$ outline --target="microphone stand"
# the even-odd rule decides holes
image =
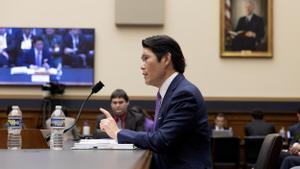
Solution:
[[[72,126],[71,126],[63,131],[63,133],[65,133],[73,128],[74,128],[74,127],[77,123],[78,122],[81,115],[81,113],[83,109],[84,106],[91,96],[92,96],[93,92],[92,91],[89,95],[84,101],[81,105],[79,111],[75,120]]]
[[[104,87],[104,85],[100,80],[92,89],[91,93],[88,96],[81,105],[79,111],[75,120],[72,126],[64,130],[63,133],[65,133],[73,128],[74,128],[74,127],[77,123],[78,122],[84,106],[89,99],[92,95],[92,94],[96,93]],[[50,136],[46,138],[47,141],[51,140],[50,139]]]

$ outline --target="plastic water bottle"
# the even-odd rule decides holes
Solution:
[[[284,126],[283,128],[282,126],[279,132],[279,135],[283,138],[284,142],[286,138],[286,134]]]
[[[63,133],[65,126],[65,116],[62,110],[62,106],[57,105],[51,116],[51,128],[50,145],[50,149],[53,150],[63,150]]]
[[[90,136],[90,127],[88,123],[88,121],[84,121],[82,133],[83,137],[87,137]]]
[[[21,149],[22,145],[22,139],[21,134],[22,126],[22,113],[19,107],[19,106],[14,105],[8,115],[8,123],[7,121],[8,127],[8,131],[7,144],[7,148],[11,150],[17,150]]]

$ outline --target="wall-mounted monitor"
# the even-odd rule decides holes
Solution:
[[[46,83],[58,83],[70,86],[91,86],[94,81],[94,68],[95,46],[95,29],[83,28],[32,28],[0,27],[0,85],[42,85]]]

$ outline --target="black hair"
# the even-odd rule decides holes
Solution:
[[[257,109],[258,110],[253,110],[251,114],[254,119],[257,119],[262,120],[264,116],[264,114],[261,110]]]
[[[163,56],[169,52],[171,55],[171,59],[173,66],[176,71],[180,73],[184,73],[186,65],[184,56],[183,55],[182,51],[178,43],[172,38],[166,35],[155,35],[157,36],[152,36],[144,39],[143,41],[142,39],[142,46],[145,48],[149,48],[156,56],[159,62],[162,58]]]
[[[44,42],[42,37],[40,36],[35,36],[34,38],[33,36],[32,44],[36,44],[37,41],[41,41]]]
[[[123,98],[127,103],[129,100],[129,98],[126,92],[122,89],[115,89],[117,90],[113,91],[112,95],[111,93],[110,101],[112,101],[112,99],[117,98]]]
[[[225,118],[225,117],[224,113],[220,112],[221,113],[218,113],[216,117],[221,117]]]

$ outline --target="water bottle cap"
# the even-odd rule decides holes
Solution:
[[[14,105],[13,104],[12,109],[19,109],[19,106],[18,105]]]
[[[62,106],[61,105],[57,105],[56,104],[55,109],[62,109]]]
[[[84,126],[88,126],[88,121],[84,121]]]

